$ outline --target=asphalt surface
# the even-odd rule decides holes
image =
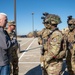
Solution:
[[[18,38],[18,41],[20,45],[20,54],[18,51],[19,63],[19,75],[42,75],[42,71],[40,65],[40,55],[41,57],[40,52],[40,46],[39,46],[37,41],[39,40],[36,38]],[[63,60],[63,70],[62,68],[63,74],[61,75],[69,75],[67,71],[65,71],[66,66],[66,62],[65,64],[66,60]]]

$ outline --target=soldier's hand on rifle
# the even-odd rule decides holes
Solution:
[[[40,64],[42,69],[44,66],[44,62],[41,62]]]

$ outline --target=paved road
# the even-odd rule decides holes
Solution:
[[[19,59],[19,75],[42,75],[42,72],[40,66],[40,49],[38,43],[37,44],[38,39],[36,38],[18,38],[20,45],[21,53],[18,53]],[[63,69],[64,71],[66,66],[65,61],[65,59],[63,62]],[[65,71],[64,74],[61,75],[67,75],[69,74]]]
[[[41,75],[40,61],[40,48],[38,48],[37,38],[25,38],[21,39],[18,39],[21,41],[19,42],[21,47],[21,52],[23,52],[18,54],[19,58],[19,75]]]

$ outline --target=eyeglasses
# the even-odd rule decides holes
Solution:
[[[49,24],[49,22],[45,22],[45,24]]]
[[[75,25],[75,24],[67,24],[70,26]]]

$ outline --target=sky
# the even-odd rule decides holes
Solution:
[[[19,35],[24,35],[28,34],[28,33],[33,31],[33,27],[34,25],[34,30],[40,31],[41,30],[45,27],[44,26],[42,23],[44,21],[40,18],[44,15],[41,15],[45,12],[47,12],[51,14],[55,14],[60,16],[62,23],[58,25],[59,29],[61,30],[67,27],[67,16],[72,15],[74,19],[75,17],[75,0],[16,0],[16,23],[17,27],[16,25],[17,33]],[[2,13],[2,12],[7,14],[8,18],[8,21],[14,20],[14,0],[0,0],[0,13]],[[34,13],[33,18],[32,20],[32,13]]]

